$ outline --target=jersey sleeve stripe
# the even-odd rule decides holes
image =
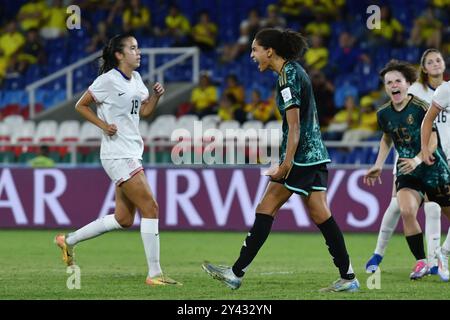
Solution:
[[[100,103],[99,102],[97,98],[89,88],[88,91],[91,95],[95,101],[96,103]]]
[[[443,110],[446,108],[441,107],[434,99],[432,102],[432,106],[433,105],[439,109],[439,110]]]

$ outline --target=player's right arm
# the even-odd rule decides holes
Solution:
[[[380,141],[380,146],[377,158],[374,166],[369,169],[363,178],[363,182],[368,185],[371,186],[375,185],[376,180],[381,184],[381,180],[380,176],[381,174],[382,168],[392,146],[392,139],[389,134],[384,133]]]
[[[109,124],[100,119],[89,106],[91,104],[96,103],[92,95],[88,90],[81,97],[76,104],[75,108],[84,118],[100,128],[109,136],[113,136],[117,132],[117,128],[115,124]]]

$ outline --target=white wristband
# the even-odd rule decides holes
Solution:
[[[416,155],[413,159],[417,166],[420,165],[423,161],[417,156]]]

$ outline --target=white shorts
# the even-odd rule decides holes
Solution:
[[[137,159],[129,158],[127,159],[101,159],[102,166],[112,181],[118,186],[132,177],[143,169],[141,160]]]

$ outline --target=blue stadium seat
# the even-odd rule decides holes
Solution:
[[[18,90],[22,88],[24,88],[25,82],[24,78],[22,77],[17,77],[13,78],[6,78],[4,81],[3,85],[3,89],[8,90]]]

